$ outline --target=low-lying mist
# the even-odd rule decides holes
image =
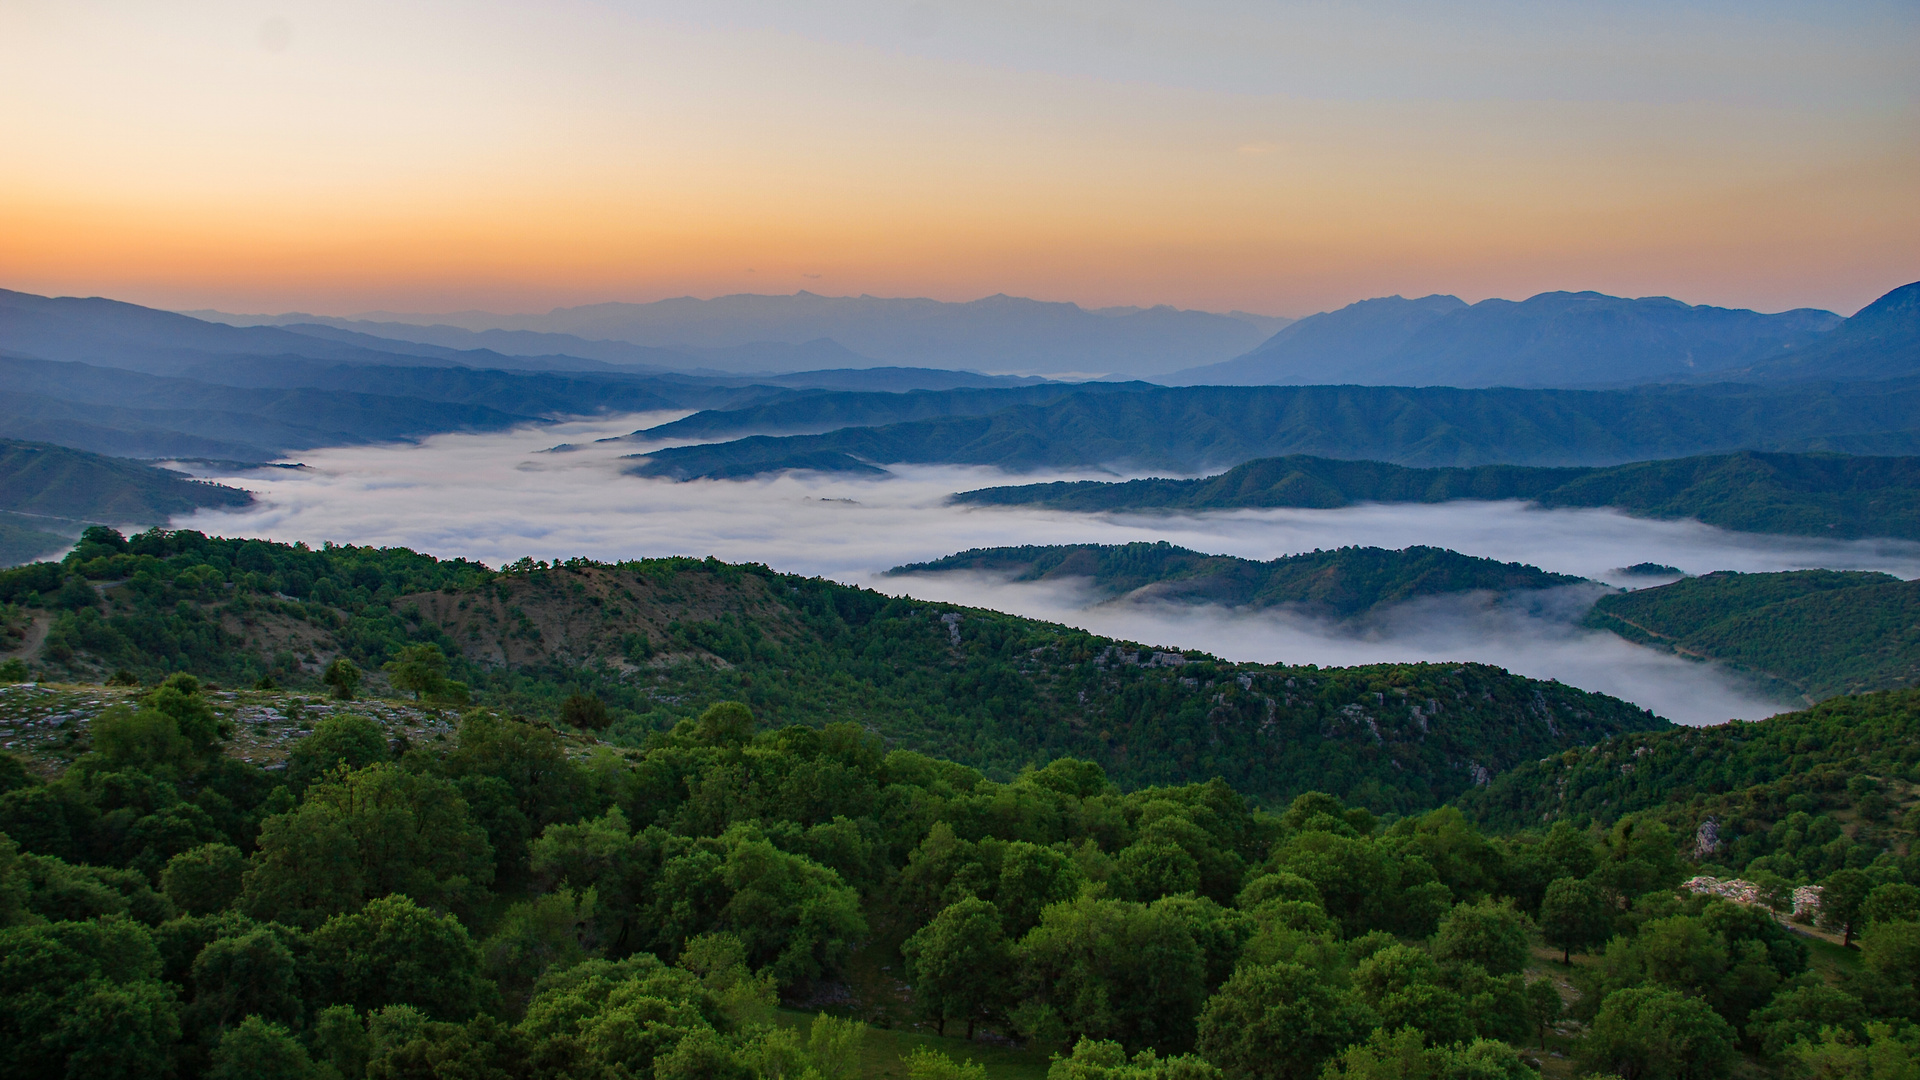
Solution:
[[[333,448],[302,453],[304,469],[202,474],[256,492],[257,504],[234,512],[201,512],[173,524],[225,535],[407,547],[499,565],[526,556],[549,560],[581,555],[604,560],[670,555],[717,556],[922,597],[1045,618],[1151,644],[1199,648],[1233,660],[1333,664],[1402,660],[1474,660],[1627,698],[1678,722],[1703,723],[1764,716],[1781,709],[1717,668],[1668,656],[1575,626],[1593,590],[1560,590],[1490,604],[1485,597],[1450,597],[1407,604],[1357,630],[1281,613],[1161,604],[1103,604],[1071,585],[1018,583],[976,575],[882,576],[888,568],[978,546],[1164,540],[1197,550],[1259,559],[1351,544],[1398,548],[1421,543],[1626,585],[1612,569],[1645,561],[1693,572],[1806,568],[1871,569],[1920,578],[1920,545],[1891,541],[1837,542],[1731,533],[1692,522],[1651,522],[1604,510],[1536,510],[1517,502],[1360,506],[1335,510],[1251,510],[1177,516],[1072,514],[1023,508],[960,508],[944,503],[951,492],[1010,481],[995,469],[905,466],[881,478],[798,473],[744,481],[678,483],[624,476],[619,458],[639,448],[592,441],[670,419],[672,415],[621,417],[487,434],[438,436],[416,444]],[[1029,475],[1022,480],[1087,478],[1077,474]],[[561,441],[577,449],[546,452]]]

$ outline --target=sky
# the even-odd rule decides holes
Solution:
[[[1576,625],[1601,586],[1577,586],[1490,605],[1481,598],[1445,597],[1397,608],[1367,628],[1337,627],[1272,611],[1236,612],[1209,606],[1102,602],[1069,584],[1024,585],[972,574],[886,576],[885,570],[978,546],[1166,540],[1196,550],[1262,560],[1350,543],[1398,548],[1421,543],[1626,585],[1616,567],[1654,561],[1695,573],[1721,569],[1760,572],[1811,567],[1878,570],[1920,579],[1920,544],[1900,541],[1845,542],[1732,533],[1691,521],[1648,521],[1605,510],[1534,510],[1516,502],[1235,511],[1177,516],[1075,514],[1033,509],[949,506],[948,493],[1012,480],[996,470],[974,467],[898,467],[885,477],[790,473],[744,481],[675,482],[622,475],[622,457],[653,446],[598,441],[666,417],[613,417],[492,433],[438,435],[419,442],[301,451],[302,469],[209,474],[257,493],[258,502],[242,511],[202,511],[172,524],[217,535],[400,546],[500,565],[528,556],[548,561],[582,555],[607,561],[681,554],[752,562],[905,595],[1044,618],[1149,645],[1204,649],[1231,660],[1339,665],[1388,661],[1479,661],[1629,699],[1677,722],[1710,723],[1770,716],[1785,705],[1713,666],[1679,659]],[[580,449],[549,453],[561,441]]]
[[[107,295],[162,307],[348,314],[374,309],[536,311],[559,305],[793,290],[966,300],[998,292],[1094,305],[1154,304],[1299,316],[1375,295],[1451,292],[1469,300],[1580,288],[1771,310],[1813,305],[1847,313],[1920,274],[1920,12],[1911,0],[1573,3],[1559,0],[1383,0],[1367,2],[1001,0],[900,2],[353,0],[0,0],[0,286],[51,294]]]

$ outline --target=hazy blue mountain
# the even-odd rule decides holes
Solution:
[[[1803,379],[1858,379],[1873,380],[1902,377],[1920,370],[1920,281],[1893,290],[1845,321],[1837,330],[1804,347],[1760,360],[1737,373],[1739,377],[1772,381]]]
[[[1098,309],[998,295],[967,303],[901,298],[822,296],[803,291],[790,296],[743,294],[704,300],[686,297],[645,304],[612,303],[557,309],[544,314],[507,315],[473,312],[440,315],[368,314],[365,321],[414,323],[476,331],[525,331],[667,349],[721,350],[827,341],[881,364],[1049,375],[1070,372],[1142,375],[1228,359],[1257,346],[1288,320],[1244,313],[1219,314],[1168,307]],[[735,363],[709,351],[706,366],[733,371],[769,370],[765,357],[755,353]],[[807,360],[793,367],[856,366]],[[583,352],[571,344],[564,351]]]
[[[797,459],[861,469],[895,463],[986,464],[1012,470],[1103,467],[1195,473],[1225,468],[1256,458],[1301,454],[1422,466],[1523,465],[1603,465],[1751,449],[1879,454],[1920,454],[1920,378],[1878,383],[1828,383],[1791,386],[1654,386],[1618,391],[1364,387],[1358,386],[1153,388],[1119,394],[1080,390],[1043,405],[1018,404],[981,416],[952,416],[800,436],[764,437],[661,450],[643,456],[633,469],[639,474],[682,478],[752,475]]]
[[[294,449],[410,438],[446,431],[497,430],[537,418],[478,405],[315,388],[246,388],[104,367],[0,356],[0,437],[46,441],[96,452],[139,457],[216,457],[261,461]]]
[[[1094,590],[1110,598],[1213,604],[1233,608],[1287,607],[1322,616],[1350,619],[1421,597],[1479,591],[1503,593],[1584,584],[1586,579],[1544,571],[1532,566],[1464,555],[1447,549],[1418,546],[1396,551],[1372,547],[1346,547],[1261,561],[1200,553],[1161,541],[1111,545],[1093,544],[975,548],[942,559],[893,568],[890,575],[977,571],[1003,573],[1018,581],[1084,579]]]
[[[1035,505],[1073,511],[1203,510],[1260,507],[1334,508],[1361,502],[1438,502],[1466,499],[1526,499],[1548,507],[1610,507],[1643,517],[1695,519],[1738,531],[1847,538],[1890,537],[1920,540],[1920,458],[1764,453],[1746,450],[1735,454],[1671,459],[1600,468],[1538,468],[1508,465],[1420,469],[1373,461],[1343,461],[1302,455],[1252,460],[1216,476],[1194,479],[1143,479],[1124,482],[1078,481],[986,488],[954,495],[957,502],[981,505]],[[1641,572],[1678,573],[1667,567],[1649,566]]]
[[[1664,297],[1626,299],[1593,292],[1549,292],[1518,302],[1492,298],[1470,306],[1452,296],[1377,299],[1300,320],[1247,354],[1227,362],[1182,370],[1165,380],[1179,384],[1302,385],[1336,383],[1368,385],[1557,387],[1616,385],[1689,379],[1701,373],[1725,370],[1806,347],[1833,331],[1844,320],[1830,312],[1802,309],[1776,314],[1686,304]],[[1882,376],[1920,373],[1920,365],[1910,365]]]
[[[134,461],[89,453],[47,443],[0,439],[0,566],[16,565],[66,549],[86,525],[145,526],[165,524],[172,516],[205,507],[242,506],[253,500],[246,491],[191,479],[183,474]]]

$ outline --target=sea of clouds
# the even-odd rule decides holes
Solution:
[[[219,535],[400,546],[499,565],[521,558],[611,560],[670,555],[717,556],[932,600],[972,605],[1057,621],[1148,644],[1201,649],[1232,660],[1330,665],[1403,660],[1479,661],[1629,699],[1679,723],[1761,718],[1786,706],[1719,668],[1672,657],[1575,625],[1597,588],[1562,589],[1492,603],[1482,597],[1444,597],[1400,606],[1360,630],[1275,612],[1237,612],[1192,605],[1103,602],[1069,583],[1018,583],[979,574],[884,576],[887,569],[978,546],[1166,540],[1195,550],[1259,559],[1351,544],[1399,548],[1420,543],[1625,585],[1615,568],[1651,561],[1687,570],[1873,569],[1920,578],[1920,544],[1886,541],[1840,542],[1731,533],[1694,522],[1653,522],[1603,510],[1538,510],[1517,502],[1360,506],[1335,510],[1250,510],[1177,515],[1077,514],[1021,508],[966,508],[946,503],[952,492],[1010,482],[1088,478],[1086,473],[1027,475],[1014,480],[997,470],[966,467],[899,467],[886,477],[791,474],[750,480],[677,482],[624,475],[621,457],[646,447],[594,441],[674,418],[650,414],[427,439],[419,443],[331,448],[298,454],[302,468],[199,474],[256,492],[256,504],[237,511],[204,511],[173,523]]]

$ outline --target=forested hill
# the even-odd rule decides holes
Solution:
[[[979,505],[1034,505],[1071,511],[1202,510],[1256,507],[1334,508],[1362,502],[1441,502],[1464,499],[1526,499],[1551,507],[1612,507],[1640,517],[1689,518],[1736,531],[1850,538],[1883,536],[1920,540],[1920,458],[1745,452],[1641,462],[1604,468],[1536,468],[1508,465],[1420,469],[1373,461],[1336,460],[1302,455],[1253,460],[1216,476],[1188,480],[1148,479],[1120,482],[1082,481],[996,487],[958,493],[953,501]]]
[[[1066,754],[1101,761],[1126,786],[1222,775],[1265,802],[1318,787],[1384,809],[1432,807],[1503,767],[1619,731],[1665,726],[1648,712],[1615,699],[1474,664],[1380,665],[1348,669],[1234,664],[1167,646],[1118,642],[1035,620],[904,599],[748,566],[689,560],[514,567],[502,572],[398,550],[300,547],[152,532],[119,544],[100,532],[59,566],[46,564],[0,574],[0,601],[24,604],[47,633],[37,660],[51,677],[188,670],[234,685],[265,679],[308,686],[336,655],[374,672],[408,646],[431,642],[452,658],[445,676],[465,683],[481,703],[551,717],[570,693],[592,692],[611,707],[609,733],[632,744],[717,700],[740,698],[777,723],[854,720],[899,746],[939,753],[1001,775]],[[98,593],[80,582],[127,583]]]
[[[1351,618],[1417,598],[1475,591],[1507,592],[1583,584],[1586,579],[1547,572],[1531,566],[1463,555],[1446,549],[1418,546],[1398,551],[1367,547],[1348,547],[1260,561],[1199,553],[1163,542],[1114,545],[1025,546],[973,549],[934,561],[897,567],[888,573],[898,575],[980,570],[1008,574],[1021,581],[1081,579],[1109,597],[1211,603],[1231,607],[1293,607],[1311,614]]]
[[[1718,572],[1658,587],[1601,597],[1585,618],[1588,626],[1612,631],[1634,641],[1697,658],[1719,661],[1778,681],[1811,701],[1838,695],[1908,686],[1920,681],[1920,584],[1878,573],[1808,570],[1757,574]]]
[[[1162,388],[1130,393],[1074,393],[1044,405],[1015,405],[985,416],[952,416],[799,436],[763,437],[659,450],[639,457],[634,473],[679,479],[732,477],[791,468],[863,470],[895,463],[991,465],[1009,470],[1105,467],[1193,472],[1228,468],[1256,458],[1303,454],[1427,467],[1480,465],[1595,466],[1751,449],[1879,454],[1920,453],[1920,378],[1884,382],[1805,384],[1789,388],[1656,386],[1623,391],[1409,388],[1343,386]]]
[[[240,506],[252,501],[248,492],[191,479],[179,473],[133,461],[88,453],[50,444],[0,439],[0,566],[17,564],[65,548],[87,523],[162,525],[172,516],[205,507]]]

